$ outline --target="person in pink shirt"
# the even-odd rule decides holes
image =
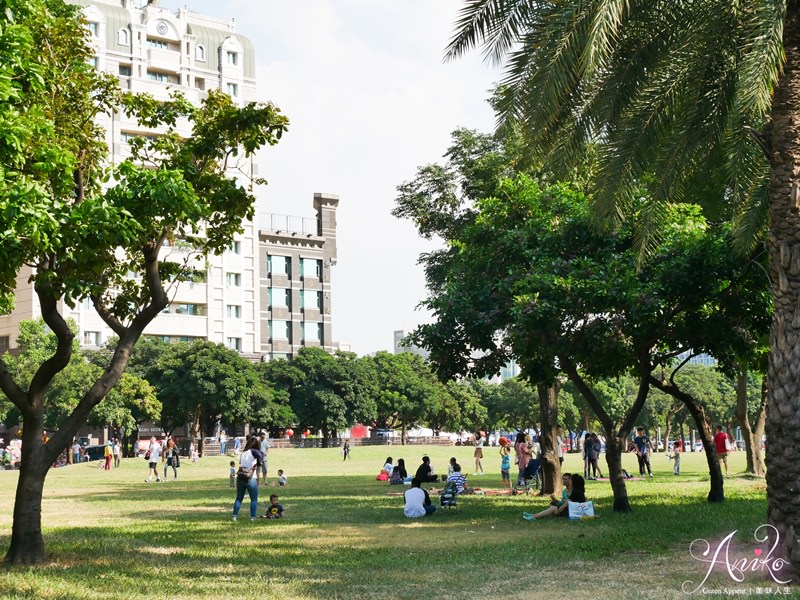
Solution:
[[[727,433],[723,432],[721,425],[717,425],[717,433],[713,436],[713,440],[717,456],[725,468],[725,475],[728,476],[728,467],[727,458],[729,450],[729,439]]]

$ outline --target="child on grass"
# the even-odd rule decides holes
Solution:
[[[278,475],[278,484],[279,486],[283,486],[287,485],[288,481],[287,477],[282,469],[278,469],[277,473]]]
[[[279,504],[279,499],[277,494],[272,494],[270,497],[270,504],[266,512],[262,517],[268,519],[277,519],[285,517],[285,511],[283,507]]]
[[[232,488],[236,487],[236,466],[234,461],[230,461],[229,482],[229,487]]]
[[[501,437],[501,447],[500,449],[501,463],[500,467],[502,480],[502,487],[505,488],[511,489],[510,476],[510,454],[509,445],[506,439]],[[504,439],[506,443],[503,443]]]

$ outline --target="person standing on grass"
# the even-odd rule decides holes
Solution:
[[[145,481],[148,483],[152,482],[152,477],[155,476],[155,481],[160,483],[161,479],[159,477],[157,469],[158,467],[158,462],[161,452],[161,445],[157,442],[155,437],[151,437],[151,439],[147,453],[147,459],[149,467],[149,473],[147,478]]]
[[[727,459],[730,446],[728,435],[723,430],[722,426],[718,424],[716,433],[713,437],[713,441],[716,453],[720,462],[724,465],[726,477],[728,474],[728,461]]]
[[[73,464],[79,464],[81,461],[81,446],[76,438],[72,447],[72,460]]]
[[[350,446],[348,441],[345,441],[342,448],[343,460],[344,461],[348,460],[350,457]]]
[[[268,473],[268,453],[270,445],[266,432],[261,431],[258,437],[259,446],[263,459],[260,467],[260,471],[263,478],[263,485],[268,485],[268,481],[267,477]]]
[[[173,481],[177,481],[178,477],[178,472],[177,470],[180,466],[178,449],[174,441],[171,437],[167,442],[166,449],[164,455],[164,481],[168,480],[167,476],[168,468],[172,467],[174,476]]]
[[[599,477],[603,477],[598,461],[600,452],[602,446],[595,432],[586,437],[588,437],[587,443],[585,445],[587,449],[587,455],[592,472],[593,477],[587,477],[587,479],[595,480]]]
[[[415,477],[411,483],[411,488],[405,491],[404,496],[404,515],[409,518],[415,518],[428,516],[434,513],[436,508],[431,501],[428,492],[421,488],[421,480]]]
[[[652,443],[649,438],[645,433],[644,427],[637,427],[637,436],[633,439],[639,465],[640,476],[645,477],[645,466],[650,477],[653,477],[650,460],[650,453],[653,448]]]
[[[113,443],[113,447],[112,447],[114,463],[114,468],[119,468],[121,463],[121,445],[119,439],[115,439]]]
[[[252,437],[247,442],[244,450],[239,457],[239,471],[237,472],[236,481],[237,494],[233,507],[233,513],[232,520],[237,521],[239,511],[243,502],[245,491],[249,495],[250,501],[250,512],[251,522],[257,519],[258,498],[258,480],[259,466],[263,458],[259,446],[259,441],[257,437]]]
[[[558,459],[560,465],[563,465],[564,458],[563,455],[563,430],[561,426],[558,426],[556,430],[557,435],[556,438],[556,450]]]
[[[681,455],[681,448],[682,444],[678,440],[672,444],[672,459],[674,463],[673,469],[674,475],[680,475]]]
[[[500,451],[501,463],[500,467],[502,483],[502,487],[505,488],[511,489],[510,476],[510,452],[506,438],[502,437],[500,439]]]
[[[484,473],[481,461],[483,457],[483,449],[486,442],[486,438],[483,431],[477,431],[475,434],[476,446],[474,451],[475,465],[475,475],[482,474]]]
[[[111,466],[113,455],[113,448],[112,446],[113,442],[109,439],[104,448],[104,468],[107,472],[111,470]]]
[[[531,452],[527,442],[525,433],[519,431],[514,445],[517,465],[519,469],[518,480],[518,484],[522,484],[524,481],[524,474],[531,457]]]

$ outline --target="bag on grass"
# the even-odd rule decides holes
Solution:
[[[595,516],[593,501],[579,502],[568,501],[568,517],[571,519],[580,519]]]

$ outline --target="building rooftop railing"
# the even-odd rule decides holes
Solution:
[[[316,218],[294,216],[275,214],[262,214],[259,219],[259,229],[264,230],[278,232],[318,235],[318,224]]]

